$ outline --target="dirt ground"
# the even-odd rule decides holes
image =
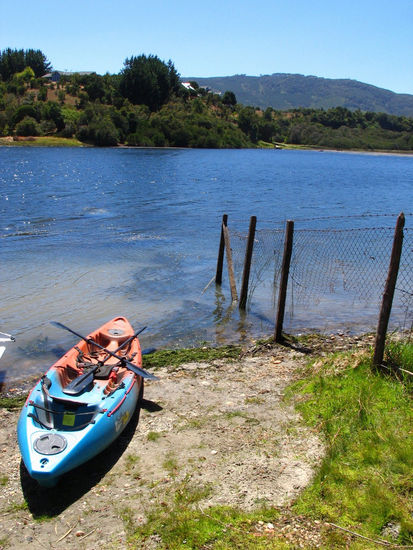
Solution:
[[[55,489],[41,489],[27,474],[22,466],[16,436],[17,412],[0,409],[0,481],[2,485],[0,499],[0,548],[21,549],[25,548],[112,549],[126,548],[126,534],[122,514],[125,509],[136,524],[144,522],[149,509],[165,500],[184,483],[211,488],[199,505],[203,511],[213,504],[234,506],[247,510],[267,504],[273,506],[287,506],[309,482],[323,455],[323,442],[307,428],[303,427],[293,406],[283,400],[284,390],[296,377],[310,350],[287,347],[254,347],[236,361],[216,360],[211,363],[190,363],[174,369],[165,367],[157,371],[159,381],[147,381],[141,412],[137,413],[123,433],[111,447],[90,462],[66,475]],[[357,338],[338,341],[333,337],[328,341],[334,349],[366,344]],[[284,527],[288,530],[289,521],[284,518]],[[157,548],[156,541],[151,541],[151,548]],[[309,533],[318,531],[308,526]]]

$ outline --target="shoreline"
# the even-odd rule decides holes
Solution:
[[[204,346],[196,348],[184,348],[175,350],[161,349],[146,357],[143,365],[147,370],[162,368],[169,362],[178,367],[186,363],[198,363],[208,361],[213,357],[217,359],[228,358],[228,350],[232,350],[230,354],[242,357],[250,353],[252,349],[266,350],[275,349],[284,350],[295,347],[305,349],[307,354],[322,353],[329,353],[335,351],[343,351],[362,346],[372,346],[376,335],[372,332],[351,335],[339,332],[330,334],[314,333],[296,335],[286,335],[285,344],[276,344],[271,337],[255,339],[242,346],[235,344],[229,344],[217,347],[209,346]],[[20,379],[5,381],[0,385],[0,409],[5,406],[7,401],[20,400],[25,397],[42,375],[43,371]],[[402,330],[399,334],[403,336],[404,332]]]
[[[413,157],[413,150],[409,150],[353,149],[340,149],[316,146],[285,144],[276,143],[265,146],[256,145],[257,147],[240,148],[239,150],[252,149],[268,150],[307,151],[329,152],[340,153],[365,154],[381,156],[385,155]],[[74,138],[64,138],[41,136],[29,136],[26,138],[15,140],[13,136],[0,137],[0,147],[63,147],[86,148],[107,148],[88,144],[79,141]],[[120,144],[108,148],[135,149],[152,149],[166,150],[171,149],[175,150],[180,149],[186,150],[199,149],[190,147],[156,147],[138,146]],[[232,148],[213,149],[212,150],[237,150]]]

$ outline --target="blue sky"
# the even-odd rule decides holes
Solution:
[[[351,78],[398,92],[413,94],[413,0],[347,0],[343,2],[332,0],[262,0],[246,1],[224,0],[151,0],[36,0],[0,0],[0,47],[41,49],[55,69],[117,73],[122,69],[125,58],[143,53],[156,55],[165,61],[171,59],[180,75],[196,77],[241,74],[254,75],[278,73],[296,73],[333,78]]]

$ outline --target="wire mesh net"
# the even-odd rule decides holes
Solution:
[[[394,227],[336,228],[295,229],[289,279],[286,309],[286,318],[292,327],[306,326],[320,330],[325,329],[329,319],[339,319],[348,326],[362,326],[366,329],[373,328],[376,323],[388,270],[394,235]],[[274,311],[278,293],[285,235],[284,229],[259,229],[255,235],[247,306],[253,308],[254,302],[264,298]],[[391,320],[392,327],[403,330],[413,328],[413,252],[412,231],[405,227],[403,248],[393,305]],[[231,230],[231,243],[237,287],[241,282],[247,236],[241,232]]]

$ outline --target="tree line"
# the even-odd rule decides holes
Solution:
[[[286,144],[347,149],[382,149],[413,150],[413,119],[381,113],[354,111],[341,107],[327,109],[296,109],[278,112],[270,107],[264,110],[255,107],[238,104],[234,92],[228,91],[221,95],[215,94],[193,82],[189,87],[184,87],[172,61],[165,62],[153,55],[141,55],[127,58],[119,74],[62,74],[59,82],[51,82],[43,76],[52,70],[51,64],[41,50],[13,50],[9,48],[0,52],[0,136],[11,135],[25,136],[52,135],[63,137],[75,137],[85,143],[102,146],[118,145],[198,147],[218,148],[229,147],[251,147],[264,145]]]
[[[250,107],[241,107],[238,122],[240,127],[249,137],[255,143],[261,140],[267,142],[284,143],[314,147],[320,147],[344,149],[385,150],[413,150],[413,119],[408,117],[391,115],[386,113],[364,112],[358,110],[352,111],[343,107],[337,107],[326,110],[305,108],[282,111],[276,111],[270,107],[263,111]]]

